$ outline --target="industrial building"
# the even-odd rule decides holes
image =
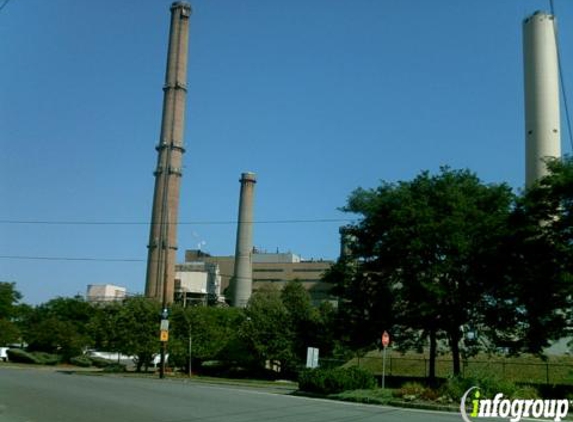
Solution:
[[[216,263],[204,262],[199,262],[198,261],[175,265],[175,301],[181,303],[185,306],[192,305],[212,305],[225,303],[224,297],[221,294],[221,277],[219,267]]]
[[[252,288],[254,292],[262,287],[271,285],[280,289],[290,281],[296,280],[300,281],[309,293],[314,304],[318,304],[324,301],[333,301],[337,299],[330,293],[332,285],[321,281],[322,274],[332,266],[335,262],[326,260],[304,260],[298,255],[289,252],[283,253],[269,253],[260,251],[255,248],[252,254]],[[235,256],[213,256],[200,250],[187,250],[185,254],[185,265],[203,263],[215,264],[219,267],[221,282],[220,288],[223,295],[230,284],[233,274],[235,263]]]
[[[110,284],[106,284],[98,285],[90,284],[87,288],[86,301],[90,303],[104,303],[119,302],[123,300],[127,297],[127,288]]]

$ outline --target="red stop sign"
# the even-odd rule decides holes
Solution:
[[[388,332],[386,331],[384,331],[382,335],[381,341],[383,346],[383,347],[387,347],[389,345],[390,341],[390,337]]]

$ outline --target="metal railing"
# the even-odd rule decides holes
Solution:
[[[573,385],[573,364],[564,363],[515,361],[511,359],[495,358],[491,360],[475,359],[461,360],[461,370],[463,376],[473,376],[492,375],[515,382],[524,383]],[[407,357],[389,355],[387,359],[386,366],[386,375],[390,376],[411,377],[429,377],[430,360],[426,357]],[[369,370],[376,375],[382,375],[382,357],[356,357],[348,361],[333,359],[320,359],[320,366],[329,368],[343,365],[348,366],[355,365]],[[437,358],[435,368],[436,376],[440,378],[446,378],[453,375],[453,360],[446,358]]]

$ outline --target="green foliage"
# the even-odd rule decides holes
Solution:
[[[58,364],[61,360],[61,356],[42,352],[27,352],[23,350],[19,349],[15,349],[11,348],[13,349],[8,349],[7,353],[9,361],[17,363],[24,363],[44,365],[54,365]]]
[[[351,390],[337,394],[329,395],[329,397],[338,400],[361,403],[376,404],[382,404],[382,405],[390,403],[393,399],[392,390],[385,388],[386,389],[376,388],[378,389],[355,390]]]
[[[48,353],[44,352],[32,352],[32,354],[40,364],[47,365],[56,365],[62,361],[62,356],[55,354]]]
[[[363,369],[356,367],[351,367],[347,368],[342,368],[326,369],[318,368],[302,371],[299,375],[299,389],[307,392],[321,394],[334,394],[349,390],[368,389],[373,389],[376,385],[376,381],[371,373]]]
[[[20,336],[20,332],[16,324],[6,319],[0,319],[0,345],[6,345],[10,344],[15,343],[19,340]]]
[[[98,357],[93,356],[88,358],[90,360],[92,365],[98,368],[104,368],[114,363],[114,361]]]
[[[11,319],[14,315],[15,311],[15,307],[22,296],[15,288],[15,283],[4,282],[0,282],[0,320],[7,319]]]
[[[109,303],[104,306],[98,306],[94,307],[94,312],[87,325],[86,329],[93,342],[92,347],[96,350],[111,352],[119,352],[120,346],[123,342],[122,337],[125,326],[119,323],[119,318],[122,306],[122,303],[117,302]]]
[[[32,354],[20,349],[8,349],[7,353],[9,361],[16,363],[26,363],[41,364],[37,360]]]
[[[121,373],[126,372],[126,367],[124,364],[116,363],[111,363],[103,368],[103,372],[114,373]]]
[[[15,283],[0,282],[0,346],[17,342],[20,337],[20,330],[15,322],[18,312],[18,301],[23,297],[15,288]]]
[[[161,309],[160,304],[154,300],[142,297],[133,297],[126,300],[120,308],[114,320],[116,325],[114,330],[116,338],[118,339],[117,350],[123,354],[136,356],[137,360],[137,372],[143,368],[147,369],[154,355],[160,351],[159,333],[160,313]]]
[[[238,329],[244,320],[243,310],[237,308],[195,307],[183,308],[175,305],[172,309],[170,335],[173,340],[169,343],[170,363],[178,367],[187,367],[189,358],[189,341],[191,336],[192,344],[192,356],[196,364],[203,361],[220,359],[233,360],[233,356],[229,356],[229,345],[238,337]]]
[[[494,328],[487,333],[495,342],[514,353],[527,352],[539,354],[553,341],[573,332],[573,244],[573,159],[569,156],[561,161],[555,160],[549,162],[550,173],[527,190],[518,200],[510,222],[510,232],[503,244],[495,277],[500,287],[498,297],[489,301],[491,308],[486,317],[485,326]]]
[[[359,189],[352,193],[344,210],[363,216],[360,222],[347,228],[354,240],[351,246],[352,257],[340,262],[335,270],[338,274],[338,290],[343,299],[341,313],[350,324],[345,330],[358,332],[355,347],[368,346],[379,336],[383,329],[391,329],[395,341],[405,347],[417,349],[430,340],[431,375],[437,353],[438,339],[443,338],[449,344],[453,358],[454,373],[461,371],[460,358],[463,345],[461,328],[481,321],[484,310],[489,304],[497,286],[491,274],[491,263],[496,257],[497,247],[506,234],[513,198],[510,188],[506,185],[486,185],[474,174],[466,170],[452,170],[444,166],[436,176],[424,171],[412,181],[383,184],[377,188],[369,190]]]
[[[70,298],[63,298],[59,297],[27,311],[21,323],[24,339],[28,344],[28,350],[62,355],[64,360],[68,361],[71,357],[79,355],[92,342],[86,327],[94,312],[94,308],[80,297]]]
[[[92,361],[89,357],[81,355],[82,356],[76,356],[71,358],[70,361],[71,364],[76,366],[83,367],[88,367],[92,366]]]
[[[432,388],[423,385],[417,382],[406,382],[402,387],[398,389],[393,392],[393,396],[401,399],[407,401],[419,400],[428,401],[436,401],[440,397],[440,393],[436,390]]]
[[[243,338],[261,366],[268,361],[279,361],[282,369],[290,370],[296,361],[293,350],[294,334],[293,328],[289,323],[289,315],[288,310],[282,301],[280,292],[273,289],[261,289],[252,295],[245,310],[246,320],[241,328]]]
[[[496,393],[501,393],[508,397],[516,397],[515,395],[519,388],[513,383],[490,374],[485,373],[466,377],[460,377],[458,376],[449,378],[446,383],[442,388],[442,394],[450,398],[455,401],[459,401],[465,392],[472,387],[476,386],[479,387],[482,397],[493,397]]]

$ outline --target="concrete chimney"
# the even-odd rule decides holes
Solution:
[[[354,239],[348,227],[344,226],[339,228],[340,240],[340,254],[339,259],[348,259],[351,255],[351,244]]]
[[[188,50],[189,19],[191,14],[191,6],[186,2],[176,2],[171,5],[171,20],[164,91],[163,112],[159,144],[155,147],[158,152],[157,166],[155,172],[155,184],[148,251],[147,273],[145,293],[147,297],[154,298],[166,304],[173,302],[177,237],[178,211],[182,171],[183,139],[186,95],[187,91],[186,85]]]
[[[252,264],[253,242],[253,213],[254,189],[256,181],[256,177],[254,173],[247,172],[242,174],[240,181],[241,185],[240,193],[238,222],[236,242],[236,247],[234,269],[234,274],[231,286],[231,305],[237,307],[245,307],[252,293]]]
[[[549,157],[561,157],[560,125],[559,80],[558,59],[556,37],[556,25],[554,15],[538,11],[523,21],[524,74],[525,104],[526,168],[526,187],[530,187],[537,180],[547,174],[547,168],[544,160]]]

